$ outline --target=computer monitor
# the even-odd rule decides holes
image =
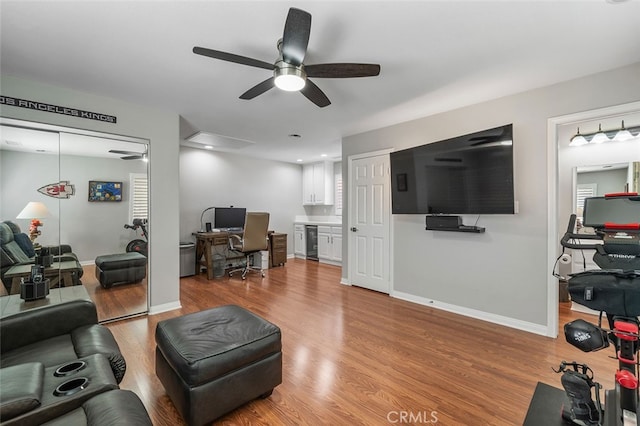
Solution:
[[[629,224],[636,224],[640,223],[640,196],[630,194],[629,196],[607,197],[592,197],[584,199],[584,225],[589,227],[600,228],[604,228],[607,223],[622,225]]]
[[[214,227],[219,229],[238,228],[243,228],[245,222],[246,208],[224,207],[216,207],[214,211]]]

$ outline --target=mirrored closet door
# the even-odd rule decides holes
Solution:
[[[3,310],[18,309],[21,302],[19,280],[26,272],[16,265],[31,263],[35,256],[50,248],[53,264],[45,269],[51,285],[49,301],[57,301],[63,298],[90,297],[97,306],[99,321],[103,322],[144,313],[148,310],[147,220],[148,216],[148,144],[145,140],[0,118],[0,216],[4,232],[10,229],[13,235],[2,234],[2,281],[5,295],[0,300]]]

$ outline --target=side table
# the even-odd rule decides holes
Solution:
[[[20,298],[20,294],[14,294],[7,296],[0,297],[0,318],[5,318],[23,311],[64,303],[71,300],[82,299],[92,301],[84,285],[50,289],[49,295],[44,298],[31,301],[25,301]]]
[[[55,262],[49,267],[45,268],[44,273],[44,277],[50,279],[50,288],[63,285],[67,287],[73,286],[73,274],[78,264],[74,261],[64,261],[62,262]],[[20,294],[20,289],[21,279],[30,277],[32,264],[25,264],[23,265],[16,265],[8,269],[4,276],[7,278],[11,278],[12,282],[10,294]]]

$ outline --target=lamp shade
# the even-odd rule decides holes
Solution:
[[[17,215],[16,219],[37,219],[46,218],[51,216],[51,214],[44,203],[40,202],[29,202],[21,212]]]
[[[584,136],[580,134],[580,131],[578,127],[576,135],[571,139],[569,146],[573,147],[577,146],[581,146],[586,144],[588,143]]]
[[[599,127],[598,131],[593,137],[590,142],[590,143],[597,144],[605,142],[609,140],[609,139],[606,134],[602,131],[601,126],[600,124]]]
[[[624,120],[622,120],[621,128],[616,134],[614,138],[614,141],[625,141],[633,139],[633,135],[625,128],[624,124]]]

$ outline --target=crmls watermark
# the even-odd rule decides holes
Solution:
[[[434,424],[438,423],[437,411],[418,411],[398,410],[396,411],[391,411],[387,413],[387,421],[392,424]]]

